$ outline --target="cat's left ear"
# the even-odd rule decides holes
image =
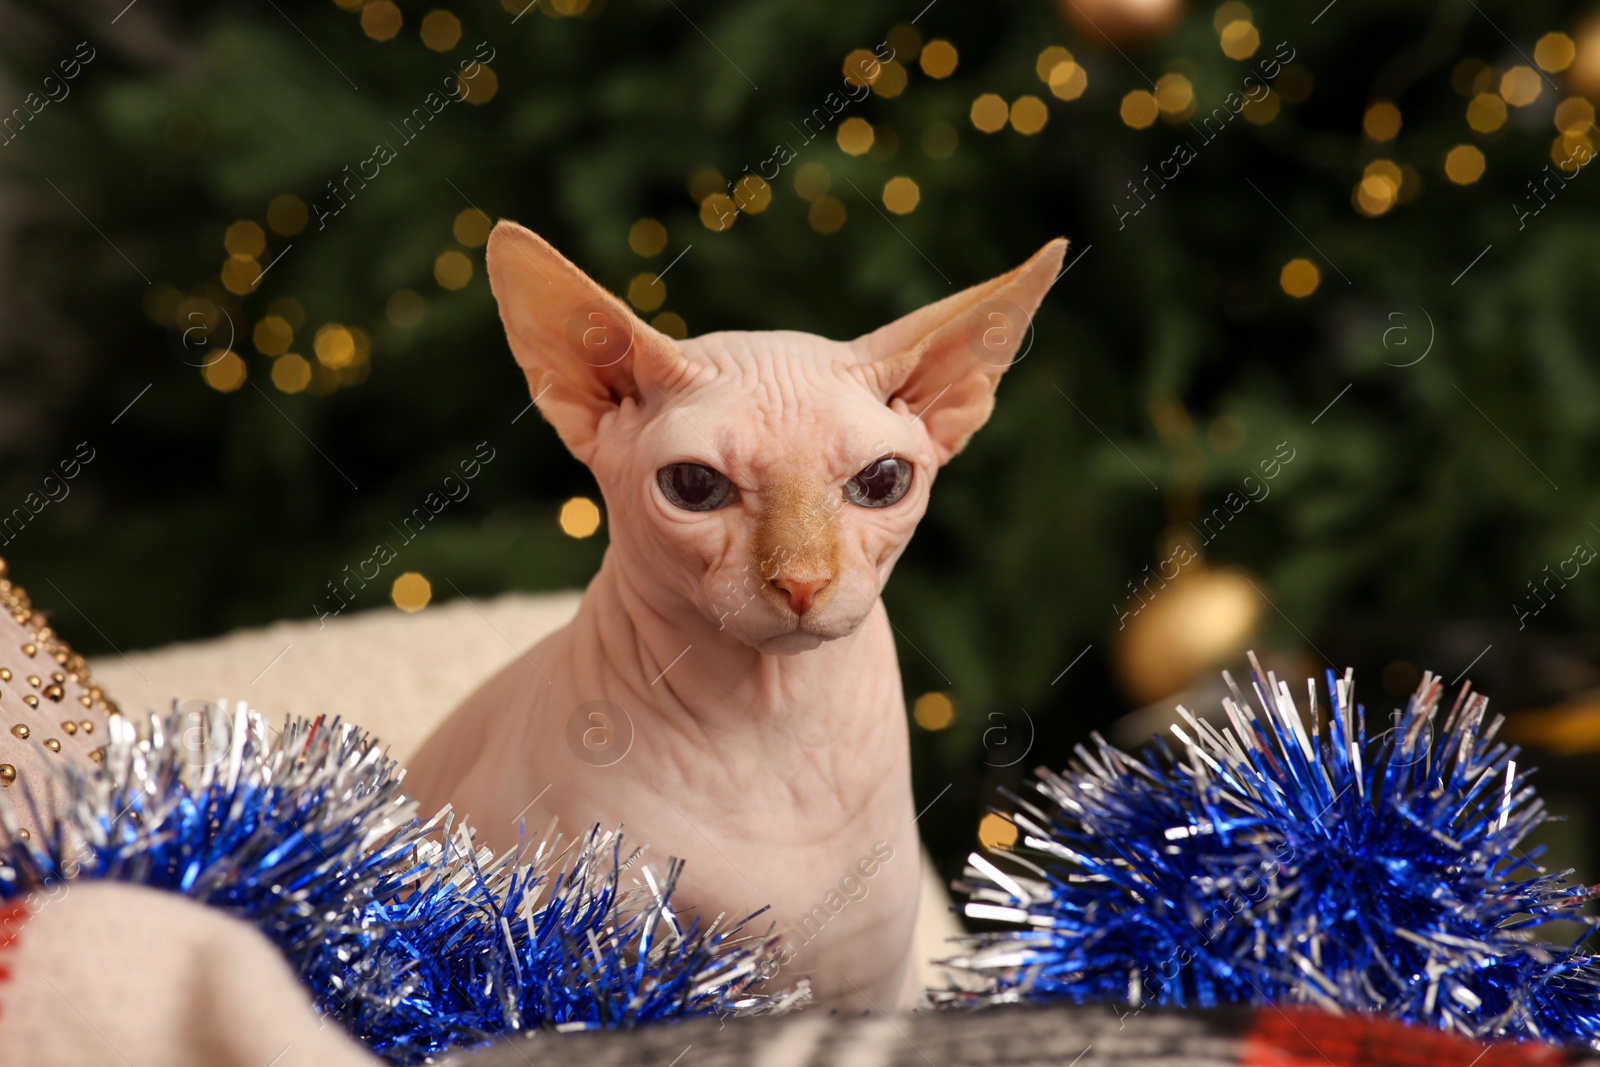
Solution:
[[[1000,377],[1031,341],[1031,317],[1060,272],[1068,241],[1058,237],[1013,271],[926,306],[852,342],[862,361],[852,369],[889,404],[899,399],[923,423],[933,441],[940,466],[957,454],[991,414]]]

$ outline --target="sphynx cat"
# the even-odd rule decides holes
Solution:
[[[440,726],[410,764],[407,782],[426,812],[450,803],[497,852],[557,817],[567,833],[622,823],[631,841],[687,861],[673,901],[685,918],[740,920],[766,904],[786,943],[779,981],[809,977],[816,1004],[852,1010],[910,1006],[918,993],[909,957],[919,898],[920,856],[911,788],[907,717],[893,634],[879,594],[926,508],[935,476],[989,417],[1000,377],[1027,342],[1031,317],[1058,274],[1067,242],[1057,238],[1012,272],[948,297],[848,343],[793,331],[719,332],[677,342],[650,327],[533,232],[501,220],[487,243],[487,269],[510,345],[541,411],[573,454],[593,471],[610,517],[610,544],[574,618],[493,676]]]

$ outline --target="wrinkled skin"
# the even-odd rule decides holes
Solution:
[[[1066,242],[1054,240],[1023,266],[846,344],[796,332],[716,333],[676,343],[648,326],[530,231],[501,221],[488,242],[488,271],[512,348],[544,416],[596,477],[609,515],[610,546],[574,620],[514,660],[453,713],[412,761],[407,779],[425,811],[450,802],[498,852],[557,817],[566,834],[617,823],[660,864],[670,855],[688,860],[675,900],[683,918],[737,920],[769,904],[756,929],[775,921],[790,952],[778,982],[809,978],[818,1004],[850,1009],[903,1007],[915,997],[909,955],[919,890],[919,851],[912,800],[906,714],[893,636],[879,593],[924,512],[936,473],[988,418],[1000,375],[1027,345],[1029,319],[1059,271]],[[703,464],[732,481],[727,504],[694,512],[669,501],[657,472],[673,463]],[[887,507],[866,507],[847,498],[845,486],[885,455],[911,464],[910,489]]]

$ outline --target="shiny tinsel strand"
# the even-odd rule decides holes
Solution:
[[[58,894],[75,879],[103,879],[171,890],[249,921],[275,943],[301,975],[321,1009],[391,1062],[405,1066],[519,1031],[621,1027],[704,1014],[742,1015],[782,1009],[806,998],[805,986],[768,995],[751,989],[775,972],[780,949],[772,935],[740,937],[737,930],[680,928],[669,903],[681,867],[674,861],[663,878],[599,826],[566,849],[551,832],[502,857],[474,848],[466,825],[453,827],[447,811],[421,823],[400,784],[399,769],[371,737],[347,723],[295,720],[274,736],[255,711],[206,705],[203,710],[152,716],[142,731],[125,716],[112,716],[103,763],[93,768],[62,760],[55,771],[66,800],[36,820],[43,830],[24,840],[10,805],[37,803],[22,783],[0,796],[0,899]]]
[[[1308,682],[1309,713],[1303,718],[1287,686],[1252,659],[1255,708],[1228,677],[1234,696],[1223,703],[1231,728],[1221,730],[1179,708],[1179,761],[1165,744],[1142,757],[1123,753],[1098,736],[1062,774],[1038,771],[1042,806],[1007,793],[1021,838],[1014,850],[971,855],[963,883],[966,915],[1014,927],[969,938],[967,952],[948,962],[977,989],[940,991],[935,998],[946,1005],[1049,1000],[1207,1006],[1231,1003],[1311,1003],[1331,1009],[1379,1013],[1481,1038],[1525,1037],[1600,1047],[1600,959],[1536,939],[1531,931],[1557,919],[1596,925],[1580,911],[1595,894],[1537,865],[1538,852],[1519,845],[1547,816],[1512,748],[1494,740],[1501,718],[1486,723],[1487,699],[1464,685],[1448,714],[1440,715],[1441,681],[1427,673],[1393,728],[1369,739],[1353,697],[1353,675],[1326,675],[1331,707],[1321,730],[1315,685]]]

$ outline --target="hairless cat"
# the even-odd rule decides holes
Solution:
[[[610,544],[573,620],[512,661],[454,711],[411,762],[407,780],[425,811],[449,802],[497,850],[557,817],[567,833],[622,823],[631,840],[687,861],[675,899],[687,917],[740,919],[766,904],[790,951],[780,977],[809,977],[817,1004],[847,1009],[906,1007],[916,996],[910,953],[920,879],[905,705],[892,631],[879,594],[926,508],[936,473],[990,416],[1000,375],[1027,348],[1032,314],[1059,273],[1067,242],[1056,238],[1014,271],[941,300],[848,343],[792,331],[720,332],[676,342],[649,326],[534,233],[502,220],[488,240],[487,269],[510,345],[540,409],[573,454],[593,471],[609,512]]]

